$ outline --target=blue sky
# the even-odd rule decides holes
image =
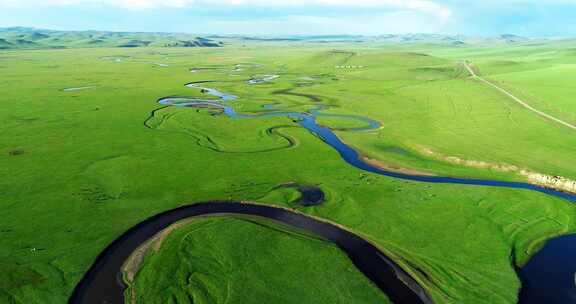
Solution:
[[[67,30],[159,31],[192,33],[280,35],[341,34],[363,34],[368,35],[410,33],[435,33],[481,35],[491,35],[510,33],[531,36],[576,36],[576,0],[360,0],[0,0],[0,27],[13,26],[28,26]]]

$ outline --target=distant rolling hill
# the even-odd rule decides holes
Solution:
[[[538,40],[511,34],[506,34],[490,37],[479,37],[459,35],[427,34],[392,34],[373,36],[351,35],[267,36],[219,35],[201,37],[191,34],[167,33],[127,32],[93,31],[60,31],[22,27],[11,27],[7,28],[0,28],[0,49],[37,49],[60,48],[85,48],[108,47],[134,48],[153,47],[221,47],[227,44],[257,42],[266,43],[357,43],[374,42],[398,44],[409,44],[418,43],[450,45],[454,46],[482,44],[508,44],[533,43]]]
[[[534,39],[511,34],[506,34],[490,37],[455,35],[433,34],[427,34],[415,33],[413,34],[386,34],[373,36],[351,35],[323,35],[301,36],[296,35],[290,36],[252,36],[230,35],[220,35],[208,36],[208,38],[231,40],[242,42],[276,42],[280,43],[287,42],[312,43],[355,43],[376,42],[398,44],[413,44],[417,43],[451,45],[455,46],[473,44],[471,45],[482,44],[507,44],[526,43],[534,41]]]
[[[24,27],[12,27],[8,28],[0,28],[0,49],[43,49],[68,48],[122,47],[126,48],[143,47],[222,47],[224,44],[220,41],[188,34],[160,33],[120,32],[92,31],[60,31],[30,28]]]

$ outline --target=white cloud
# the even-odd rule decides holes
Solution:
[[[384,33],[402,34],[407,33],[433,33],[442,29],[442,24],[437,22],[437,18],[423,13],[405,10],[378,14],[346,17],[336,17],[296,15],[279,18],[264,18],[257,20],[214,20],[200,26],[198,30],[208,33],[216,31],[231,34],[260,34],[264,35],[271,34],[270,29],[274,29],[274,35],[311,34],[355,34],[376,35]]]
[[[0,7],[13,6],[19,7],[32,6],[61,5],[59,6],[74,5],[96,5],[113,6],[131,9],[148,9],[162,7],[173,7],[177,8],[192,7],[196,5],[215,6],[243,6],[266,7],[295,7],[318,6],[358,7],[371,8],[386,8],[406,10],[421,12],[433,15],[443,21],[448,20],[452,14],[451,10],[447,7],[431,0],[0,0]]]
[[[184,7],[192,5],[197,2],[193,0],[0,0],[0,7],[16,7],[39,6],[58,6],[81,5],[92,5],[113,6],[131,9],[147,9],[161,7]]]
[[[85,7],[118,8],[138,11],[165,8],[183,8],[192,9],[196,7],[225,8],[242,7],[262,10],[268,7],[280,8],[287,8],[287,16],[279,17],[257,17],[249,19],[241,18],[214,18],[204,26],[196,22],[193,27],[208,33],[214,32],[263,33],[273,31],[279,34],[284,33],[309,33],[313,31],[317,33],[367,33],[371,34],[386,33],[421,32],[431,32],[441,30],[452,22],[452,12],[450,8],[435,1],[429,0],[0,0],[0,12],[2,7],[18,7],[24,10],[31,7],[40,8],[52,6],[57,7],[68,6]],[[318,13],[318,7],[339,8],[337,15]],[[350,14],[346,14],[346,8],[364,10],[360,14],[354,9]],[[307,9],[315,8],[312,14]],[[249,16],[244,9],[242,14]]]

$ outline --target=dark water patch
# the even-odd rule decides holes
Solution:
[[[322,189],[316,186],[310,185],[305,185],[294,183],[289,183],[279,186],[282,188],[291,188],[295,189],[300,193],[300,197],[292,203],[299,205],[308,207],[309,206],[315,206],[320,205],[325,202],[325,194]]]
[[[354,234],[335,225],[284,209],[269,206],[230,202],[212,202],[191,205],[178,208],[157,215],[133,227],[117,239],[103,251],[76,287],[68,303],[96,304],[107,303],[124,303],[124,293],[126,286],[122,278],[122,267],[125,262],[136,249],[159,232],[180,220],[203,216],[229,216],[233,215],[252,216],[279,222],[297,229],[303,229],[327,240],[335,244],[347,254],[356,267],[384,292],[393,303],[406,304],[433,303],[432,299],[420,285],[404,270],[371,243]]]
[[[543,248],[531,258],[525,266],[519,269],[520,277],[522,281],[522,288],[519,297],[519,304],[559,304],[576,303],[576,235],[568,235],[553,239],[547,242]]]
[[[325,195],[323,191],[319,188],[310,186],[301,186],[297,188],[302,195],[300,199],[296,203],[303,206],[314,206],[322,204],[325,200]]]

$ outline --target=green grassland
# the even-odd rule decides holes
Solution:
[[[387,303],[386,296],[358,271],[343,252],[333,245],[312,237],[287,230],[283,227],[266,222],[253,219],[227,218],[209,218],[207,219],[196,219],[184,227],[173,231],[162,243],[162,249],[149,255],[140,270],[132,289],[128,293],[134,292],[137,303],[186,303],[193,299],[195,303],[262,303],[263,299],[275,303],[298,303],[304,301],[314,303]]]
[[[117,49],[113,48],[0,52],[0,87],[2,94],[0,112],[0,248],[0,302],[31,303],[62,303],[103,248],[130,227],[154,214],[186,204],[217,199],[246,200],[288,207],[340,224],[373,242],[404,266],[427,288],[438,303],[514,303],[521,284],[514,271],[550,237],[576,231],[575,207],[566,201],[527,191],[470,186],[414,183],[365,173],[344,163],[336,151],[286,117],[234,121],[210,109],[163,108],[155,102],[163,96],[202,96],[199,90],[183,87],[189,81],[219,80],[210,86],[241,97],[230,104],[240,113],[270,112],[263,105],[276,103],[276,108],[302,111],[322,105],[333,106],[325,112],[361,115],[380,121],[384,128],[374,132],[338,132],[339,136],[369,156],[388,163],[439,174],[512,180],[523,179],[515,174],[455,165],[422,153],[417,147],[425,147],[443,154],[494,162],[505,162],[545,173],[576,178],[573,162],[574,133],[534,115],[467,76],[457,62],[463,58],[474,61],[484,73],[503,73],[509,65],[497,66],[492,57],[530,56],[530,47],[512,46],[484,49],[428,45],[400,46],[364,45],[339,45],[347,52],[335,51],[330,45],[264,46],[260,44],[211,49],[159,48]],[[300,207],[293,203],[294,195],[276,187],[287,182],[318,185],[327,193],[327,202],[317,207]],[[247,86],[250,75],[272,72],[282,76],[273,82]],[[310,247],[274,243],[270,251],[308,251]],[[352,127],[355,123],[330,118],[321,123],[337,129]],[[232,71],[237,63],[257,63],[266,66],[259,70]],[[341,261],[342,254],[329,249],[321,256],[331,261]],[[250,258],[257,259],[262,239],[250,243]],[[196,235],[188,246],[204,246],[210,239]],[[166,263],[193,263],[193,257],[179,256]],[[301,269],[297,259],[286,259],[284,268]],[[365,66],[358,69],[335,69],[335,65],[350,63]],[[331,302],[330,288],[314,303]],[[151,282],[136,280],[137,288],[146,290]],[[218,67],[190,74],[190,67]],[[68,92],[62,89],[87,86],[91,89]],[[334,275],[330,270],[317,269],[318,275]],[[227,246],[212,249],[225,254]],[[227,237],[218,241],[224,246]]]
[[[573,40],[567,40],[554,43],[536,43],[504,48],[486,48],[481,51],[465,52],[466,56],[475,58],[481,74],[497,82],[528,101],[536,108],[573,123],[575,119],[574,115],[575,107],[571,97],[573,95],[572,76],[576,62],[576,53]]]
[[[457,63],[464,57],[475,61],[464,49],[445,58],[414,53],[369,54],[352,58],[351,63],[366,65],[366,69],[341,71],[336,75],[346,84],[335,83],[321,87],[308,87],[302,90],[313,90],[328,97],[338,98],[340,111],[364,115],[382,122],[383,128],[378,132],[366,134],[339,133],[343,138],[369,156],[389,161],[399,165],[447,175],[483,177],[524,180],[524,177],[507,172],[450,166],[447,162],[426,155],[422,150],[432,150],[438,154],[498,164],[508,164],[549,175],[558,175],[573,179],[576,175],[571,156],[576,139],[570,130],[546,120],[525,109],[496,90],[470,78]],[[381,149],[382,146],[396,146],[411,152],[400,155]],[[552,99],[548,102],[570,114],[570,108],[561,104],[570,97],[557,101]],[[483,71],[483,61],[480,57],[479,70]],[[433,48],[431,53],[442,52]],[[519,52],[525,49],[519,46]]]
[[[295,127],[287,124],[286,119],[270,118],[265,118],[261,120],[234,120],[222,114],[218,111],[202,109],[184,111],[168,107],[155,112],[151,118],[145,124],[152,129],[156,130],[186,134],[199,145],[212,150],[223,153],[252,153],[265,152],[289,148],[297,144],[296,139],[284,133],[283,129]]]

